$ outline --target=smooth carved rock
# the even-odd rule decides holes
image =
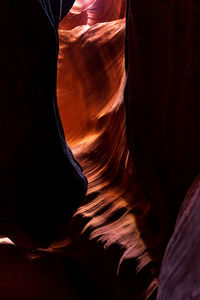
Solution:
[[[60,30],[60,52],[58,66],[58,95],[59,107],[67,139],[69,142],[73,139],[78,139],[82,138],[86,135],[98,133],[97,122],[99,118],[108,113],[122,101],[124,82],[124,50],[125,28],[125,21],[123,19],[101,24],[97,24],[91,27],[87,25],[79,26],[70,31]]]
[[[58,94],[59,106],[66,137],[84,169],[89,182],[89,190],[84,204],[79,209],[77,215],[87,220],[82,232],[89,234],[90,238],[98,240],[107,250],[115,246],[117,250],[113,255],[115,272],[121,279],[121,286],[127,298],[132,297],[145,297],[153,292],[157,284],[156,276],[152,275],[149,265],[151,259],[140,236],[137,223],[142,215],[146,204],[145,200],[139,201],[143,197],[132,177],[132,165],[126,143],[125,110],[123,100],[123,92],[125,80],[125,65],[124,56],[125,34],[125,19],[120,19],[125,13],[119,14],[120,7],[124,9],[124,2],[115,2],[115,5],[109,1],[104,6],[100,6],[100,2],[96,1],[89,7],[85,6],[84,13],[88,15],[88,21],[83,13],[83,7],[74,6],[71,11],[70,20],[64,19],[60,27],[60,49],[58,69]],[[110,12],[107,15],[103,13],[102,8]],[[130,283],[133,277],[135,285]],[[129,211],[134,206],[134,212]],[[143,275],[147,279],[142,281]]]
[[[60,26],[61,29],[71,29],[79,25],[89,24],[91,26],[95,24],[100,23],[112,21],[124,18],[126,11],[126,0],[115,1],[115,3],[111,0],[95,0],[97,1],[91,0],[77,0],[68,15],[64,19],[61,23]]]

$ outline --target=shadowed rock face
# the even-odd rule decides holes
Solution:
[[[50,0],[32,1],[20,1],[14,4],[10,1],[3,0],[0,5],[1,19],[2,36],[1,59],[1,68],[0,72],[1,84],[0,137],[0,200],[0,234],[6,234],[19,245],[20,233],[25,232],[37,245],[44,246],[50,245],[61,232],[73,215],[83,199],[87,190],[87,183],[80,167],[67,147],[57,107],[56,90],[57,61],[58,49],[57,28],[59,20],[60,1],[55,1],[52,11]],[[30,246],[27,239],[25,243],[21,242]]]
[[[199,262],[200,258],[199,251],[200,246],[199,231],[200,229],[199,225],[200,217],[200,176],[197,178],[191,187],[183,203],[177,220],[174,232],[170,240],[163,260],[159,282],[159,290],[157,299],[162,300],[175,299],[179,300],[186,299],[194,299],[196,300],[200,298],[199,279]]]
[[[190,186],[200,171],[200,142],[199,138],[200,126],[200,111],[199,107],[200,101],[199,70],[200,41],[198,34],[200,27],[200,3],[195,1],[166,1],[158,3],[157,1],[133,1],[128,1],[127,59],[126,63],[128,74],[125,96],[127,124],[127,134],[130,153],[133,158],[137,176],[140,180],[142,189],[147,197],[149,205],[144,217],[147,221],[145,232],[149,233],[144,238],[146,246],[151,248],[154,258],[159,257],[160,263],[167,244],[173,231],[180,207]],[[199,282],[199,269],[191,265],[191,255],[188,243],[196,243],[192,251],[194,262],[200,260],[197,251],[199,240],[199,235],[196,223],[199,218],[197,210],[199,199],[197,190],[190,201],[192,207],[186,209],[186,213],[177,222],[174,233],[167,251],[160,276],[161,284],[159,295],[159,299],[186,299],[199,298],[197,286]],[[153,239],[157,241],[157,247],[154,247]],[[187,274],[186,269],[190,270],[190,274]],[[140,229],[140,222],[137,223]]]
[[[167,1],[158,5],[155,1],[150,1],[144,5],[143,1],[129,2],[129,14],[128,25],[129,29],[127,37],[127,51],[128,55],[127,66],[129,74],[125,100],[127,107],[127,123],[129,144],[138,174],[141,179],[145,192],[151,200],[152,206],[156,214],[160,213],[165,223],[164,228],[170,222],[174,224],[179,210],[188,189],[199,172],[200,161],[199,156],[200,147],[199,138],[199,86],[197,82],[199,78],[199,40],[196,35],[199,29],[199,4],[189,1],[179,3]]]

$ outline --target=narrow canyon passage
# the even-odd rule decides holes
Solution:
[[[73,152],[83,168],[89,182],[89,188],[86,198],[67,227],[64,241],[55,243],[46,250],[40,249],[31,251],[14,245],[9,239],[1,238],[0,254],[3,271],[0,275],[0,299],[7,299],[14,298],[19,299],[77,299],[122,299],[143,298],[153,293],[157,285],[157,277],[152,273],[151,259],[140,236],[135,215],[141,213],[140,200],[140,195],[132,180],[132,164],[126,143],[125,112],[123,96],[126,77],[125,70],[125,45],[126,1],[76,1],[70,12],[62,21],[59,28],[60,50],[58,61],[58,81],[57,86],[58,104],[66,138]],[[27,236],[23,236],[22,232],[14,233],[28,244]],[[133,214],[133,193],[136,198],[135,212]],[[22,6],[23,16],[26,7]]]
[[[133,168],[126,142],[126,130],[125,109],[123,99],[126,76],[125,71],[125,55],[126,1],[104,1],[76,1],[70,12],[61,22],[59,31],[60,49],[58,64],[58,103],[66,138],[73,152],[83,168],[89,182],[87,197],[76,213],[76,219],[82,219],[83,226],[78,229],[87,235],[89,239],[93,239],[110,252],[114,248],[113,256],[115,257],[114,274],[122,278],[122,282],[128,282],[124,292],[128,298],[134,295],[131,284],[132,280],[140,284],[141,288],[136,291],[135,297],[153,293],[157,285],[156,275],[152,275],[151,259],[141,238],[134,212],[142,217],[144,204],[141,200],[142,196],[133,181]],[[140,281],[140,276],[146,277],[146,281]]]
[[[199,122],[200,118],[199,99],[199,58],[200,4],[192,0],[175,1],[107,0],[46,0],[32,1],[20,0],[13,5],[12,0],[2,0],[0,12],[3,12],[2,25],[1,112],[0,214],[0,300],[35,300],[95,300],[180,300],[199,299],[199,243],[200,155]]]
[[[30,251],[16,247],[7,240],[2,239],[0,250],[4,270],[0,279],[0,295],[3,300],[12,297],[18,299],[92,299],[126,299],[139,298],[143,299],[153,293],[157,285],[157,277],[152,270],[151,259],[146,249],[137,225],[136,214],[140,215],[143,208],[140,204],[141,195],[135,186],[132,177],[133,169],[126,142],[125,111],[123,96],[126,77],[125,70],[125,45],[126,1],[76,1],[70,12],[62,21],[59,28],[60,50],[58,61],[58,81],[57,86],[58,104],[66,139],[77,159],[83,168],[89,182],[88,192],[86,198],[67,227],[64,241],[55,243],[48,249]],[[133,213],[133,194],[135,198],[135,207]],[[12,283],[12,289],[8,288]]]

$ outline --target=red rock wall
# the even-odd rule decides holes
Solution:
[[[77,1],[71,11],[68,17],[63,20],[60,29],[61,48],[60,55],[59,83],[58,87],[60,108],[67,138],[84,167],[89,180],[89,189],[86,204],[81,207],[78,213],[90,219],[85,228],[90,231],[90,236],[99,239],[108,248],[113,244],[122,246],[123,252],[119,262],[123,262],[130,258],[136,257],[142,270],[152,259],[154,263],[151,276],[141,278],[139,292],[133,291],[134,297],[144,299],[147,286],[153,281],[148,292],[155,288],[156,280],[167,243],[173,230],[178,212],[187,190],[199,171],[199,97],[198,72],[199,42],[197,35],[199,28],[199,4],[189,0],[179,2],[169,1],[159,4],[153,0],[148,2],[138,1],[128,1],[127,59],[126,63],[128,74],[125,96],[126,119],[124,113],[124,105],[122,99],[122,92],[124,81],[124,16],[125,2],[97,1]],[[77,118],[71,120],[69,115],[70,107],[77,112]],[[123,275],[127,280],[128,265]],[[137,264],[132,267],[131,272],[137,268]],[[126,138],[126,130],[128,139],[129,153]],[[70,68],[73,64],[73,71],[67,72]],[[124,269],[122,264],[118,274]]]
[[[66,138],[83,167],[89,182],[89,190],[84,204],[79,209],[76,215],[87,220],[86,224],[80,229],[91,238],[96,240],[109,251],[115,247],[119,250],[111,255],[115,258],[114,273],[120,277],[124,293],[124,297],[131,298],[145,297],[148,287],[156,276],[151,274],[151,267],[147,267],[151,261],[149,254],[145,251],[145,246],[137,226],[138,217],[141,221],[146,204],[146,200],[140,201],[143,196],[139,190],[133,178],[133,169],[126,143],[125,109],[123,99],[125,79],[125,1],[77,1],[69,14],[62,22],[60,26],[60,50],[58,67],[58,99],[61,116],[64,127]],[[156,286],[156,280],[148,291],[150,295]],[[133,277],[138,288],[134,288],[131,282]],[[141,281],[144,275],[146,280]]]

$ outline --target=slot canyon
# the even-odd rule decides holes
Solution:
[[[1,72],[2,108],[0,114],[1,161],[0,174],[1,183],[0,224],[0,299],[33,300],[47,299],[58,300],[105,300],[179,300],[200,299],[199,263],[200,231],[200,87],[199,83],[200,71],[200,2],[192,0],[167,0],[162,2],[137,0],[20,0],[18,4],[3,0],[0,6],[2,27],[2,65]]]

